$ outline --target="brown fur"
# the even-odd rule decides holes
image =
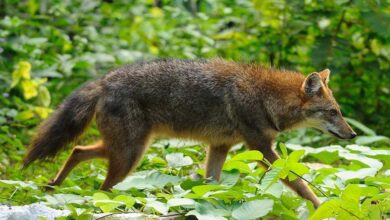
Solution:
[[[43,159],[55,156],[57,152],[67,144],[77,138],[95,114],[98,127],[102,135],[102,141],[92,146],[74,148],[72,154],[51,184],[59,185],[73,168],[80,162],[99,157],[109,160],[107,177],[101,188],[107,190],[122,180],[136,165],[152,138],[158,136],[198,139],[208,144],[206,176],[218,179],[228,151],[232,145],[244,141],[250,149],[261,151],[267,160],[273,162],[279,157],[272,147],[272,143],[279,132],[296,127],[313,127],[330,132],[342,138],[350,138],[355,135],[351,129],[341,116],[340,110],[327,85],[329,71],[314,73],[307,77],[295,72],[273,69],[255,65],[234,63],[218,59],[210,61],[161,60],[124,66],[111,72],[99,80],[93,81],[70,96],[48,120],[42,123],[25,159],[26,166],[37,159]],[[316,207],[320,204],[319,200],[302,180],[285,183],[303,197],[312,201]]]

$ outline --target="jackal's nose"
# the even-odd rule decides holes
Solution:
[[[354,132],[352,132],[350,137],[351,139],[357,136],[358,135]]]

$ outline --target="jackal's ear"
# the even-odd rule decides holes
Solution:
[[[325,69],[320,72],[319,73],[320,76],[324,83],[324,84],[328,84],[330,75],[330,71],[329,69]]]
[[[303,90],[307,95],[312,96],[318,93],[322,85],[321,83],[321,79],[320,75],[316,72],[312,73],[308,76],[306,78],[303,84]]]

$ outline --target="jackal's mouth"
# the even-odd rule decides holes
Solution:
[[[327,129],[328,132],[341,139],[347,139],[334,132],[329,129]]]

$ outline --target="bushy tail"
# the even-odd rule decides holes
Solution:
[[[81,135],[84,130],[93,118],[95,111],[95,107],[101,92],[100,80],[96,80],[89,83],[73,93],[68,97],[50,117],[41,124],[36,135],[33,139],[29,147],[28,154],[24,159],[24,163],[23,167],[26,167],[34,161],[38,159],[47,159],[53,157],[70,142],[75,141],[76,138]]]

